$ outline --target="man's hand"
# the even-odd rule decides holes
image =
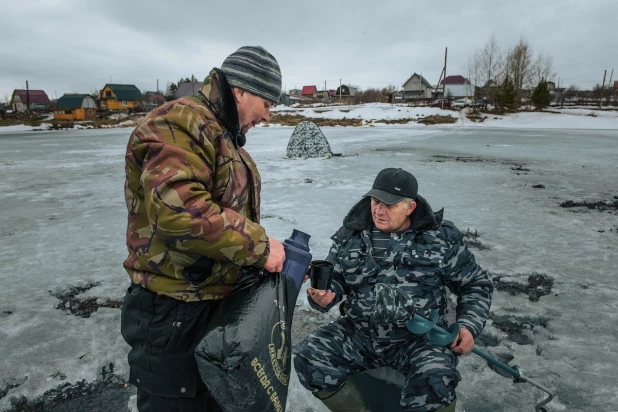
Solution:
[[[324,307],[327,306],[332,302],[335,297],[335,293],[329,290],[318,290],[311,287],[307,289],[307,293],[317,305]]]
[[[461,326],[458,335],[452,343],[451,342],[450,349],[454,352],[463,355],[468,354],[474,347],[474,339],[470,331]]]
[[[310,279],[310,274],[312,265],[310,264],[308,268],[304,278],[303,280],[303,284],[307,282],[306,281]]]
[[[275,239],[276,238],[268,237],[269,241],[270,251],[267,261],[263,268],[269,272],[274,273],[282,271],[283,263],[285,259],[285,252],[282,243]]]

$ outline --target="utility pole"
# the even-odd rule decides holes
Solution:
[[[341,100],[342,86],[342,82],[340,78],[339,96],[340,101]]]
[[[112,77],[111,75],[110,78],[110,84],[113,84]]]
[[[609,90],[613,89],[612,83],[612,79],[614,70],[613,68],[612,71],[610,75],[610,78],[608,82],[608,88]],[[608,104],[612,93],[610,91],[610,95],[607,100],[606,105]]]
[[[444,80],[446,77],[447,59],[447,49],[449,48],[445,48],[445,59],[443,73],[444,71]],[[442,108],[442,111],[444,108],[444,100],[446,96],[446,82],[443,86],[443,96],[441,104]]]
[[[159,79],[157,79],[157,89],[156,90],[158,95],[159,91]]]
[[[603,82],[600,94],[599,107],[601,107],[603,94],[605,81],[606,77],[606,75],[607,69],[606,71],[605,69],[604,74]]]
[[[29,93],[29,84],[27,80],[26,83],[26,98],[27,112],[27,116],[30,117],[30,110]]]

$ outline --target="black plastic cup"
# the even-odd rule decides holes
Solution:
[[[330,288],[333,274],[334,270],[334,266],[331,262],[323,260],[315,260],[311,262],[310,279],[311,277],[311,287],[318,290],[327,290]]]

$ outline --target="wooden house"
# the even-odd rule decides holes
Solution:
[[[128,110],[143,109],[145,105],[144,97],[137,87],[133,85],[115,84],[106,84],[100,93],[99,106],[101,110]]]
[[[12,109],[17,112],[26,112],[29,104],[30,106],[30,110],[46,110],[49,108],[50,102],[49,98],[44,90],[35,90],[15,89],[10,102]]]
[[[476,86],[472,84],[469,80],[464,77],[460,75],[454,75],[452,76],[448,76],[440,82],[440,87],[442,90],[445,97],[458,99],[464,97],[471,97],[475,96]]]
[[[178,87],[174,93],[174,99],[179,99],[184,97],[195,96],[199,92],[203,85],[203,82],[183,82],[178,84]]]
[[[355,87],[350,86],[346,85],[342,85],[336,89],[335,94],[335,98],[346,97],[352,97],[357,95],[358,91],[359,90]]]
[[[152,108],[157,107],[165,103],[167,99],[166,98],[162,93],[158,92],[146,92],[144,96],[145,98],[145,103],[148,108]]]
[[[301,96],[307,98],[314,98],[316,97],[317,87],[315,86],[303,86],[301,93]]]
[[[54,120],[87,120],[96,118],[97,107],[96,102],[93,97],[87,94],[65,94],[59,98],[56,104],[56,108],[54,110]]]
[[[433,90],[432,86],[421,74],[413,73],[407,81],[402,85],[402,93],[396,94],[394,98],[403,101],[427,100],[433,97]]]

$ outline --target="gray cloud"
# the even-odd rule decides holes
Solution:
[[[504,50],[523,38],[528,40],[534,51],[553,55],[556,73],[566,83],[588,88],[602,81],[603,70],[617,66],[615,48],[618,36],[613,27],[618,10],[618,1],[608,0],[591,2],[550,0],[523,0],[516,2],[476,1],[467,3],[443,0],[423,4],[407,1],[354,1],[350,0],[301,2],[268,0],[257,2],[244,1],[206,2],[202,0],[167,2],[109,0],[102,2],[66,0],[15,1],[2,0],[0,19],[0,100],[29,81],[31,87],[60,95],[66,91],[87,92],[101,88],[110,81],[136,84],[141,90],[154,90],[158,78],[161,90],[169,83],[191,74],[202,79],[212,67],[219,66],[225,57],[242,45],[262,45],[275,55],[282,68],[284,82],[288,89],[308,84],[336,88],[340,79],[363,88],[402,84],[412,72],[421,72],[432,83],[437,82],[443,63],[444,47],[449,49],[448,74],[465,74],[468,59],[494,32]]]

